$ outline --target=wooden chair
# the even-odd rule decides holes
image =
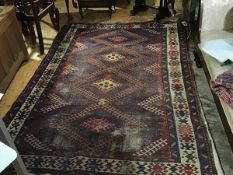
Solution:
[[[49,14],[53,25],[56,30],[59,30],[59,10],[56,8],[53,0],[14,0],[14,3],[17,9],[16,13],[17,15],[18,21],[19,19],[22,23],[23,30],[24,34],[25,34],[29,33],[31,37],[32,41],[32,44],[36,44],[36,37],[33,25],[35,22],[40,48],[40,53],[43,54],[44,52],[44,45],[40,22],[43,17],[48,14]]]

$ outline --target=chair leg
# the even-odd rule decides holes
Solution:
[[[109,6],[109,7],[110,19],[112,15],[112,2]]]
[[[43,37],[41,29],[40,21],[39,20],[35,20],[36,28],[37,28],[38,40],[39,38],[40,52],[42,54],[44,54],[44,46]]]
[[[175,1],[176,0],[169,0],[171,1],[167,1],[171,4],[171,11],[173,17],[176,13],[176,11],[174,7]]]
[[[112,3],[115,11],[116,7],[116,0],[113,0]]]
[[[28,23],[28,28],[30,33],[32,44],[35,45],[36,43],[36,37],[33,25],[33,23],[34,22],[30,21]]]
[[[24,36],[28,36],[30,33],[29,28],[28,30],[28,26],[26,22],[22,20],[21,23],[21,29]]]
[[[78,7],[77,2],[76,2],[73,0],[72,1],[73,7],[76,8]]]
[[[82,7],[79,3],[79,11],[81,18],[83,18],[83,14]]]
[[[59,20],[60,20],[59,17],[59,10],[54,6],[53,5],[53,10],[49,12],[50,17],[51,21],[53,24],[55,29],[58,30],[60,29]]]

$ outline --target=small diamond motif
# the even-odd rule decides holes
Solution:
[[[153,113],[161,116],[165,114],[165,112],[161,109],[159,105],[157,105],[158,102],[162,100],[163,96],[160,94],[156,95],[154,95],[144,100],[139,103],[138,104],[138,105],[146,110],[151,112]]]
[[[104,99],[106,98],[101,98],[100,100],[99,98],[98,104],[100,105],[104,105],[108,103],[108,100]]]
[[[157,64],[156,63],[152,65],[146,68],[145,67],[145,71],[146,71],[152,74],[153,75],[158,75],[161,71],[161,67]]]
[[[157,52],[161,50],[160,47],[160,45],[158,44],[148,44],[146,47],[149,49],[153,51],[157,51]]]
[[[94,86],[100,90],[101,92],[106,93],[113,89],[114,89],[121,86],[121,84],[113,80],[110,75],[106,75],[105,78],[98,81],[92,84]]]
[[[90,118],[82,123],[81,126],[94,132],[99,133],[108,129],[110,129],[114,127],[115,125],[109,121],[103,118],[91,117],[93,118]]]
[[[78,43],[75,43],[75,46],[79,52],[80,51],[83,50],[87,48],[84,44],[80,43],[76,42]]]
[[[104,59],[110,62],[116,62],[120,60],[126,58],[124,56],[116,53],[111,53],[103,56],[106,58]]]
[[[76,66],[72,65],[67,65],[64,69],[62,73],[65,75],[67,75],[71,73],[79,70]]]
[[[120,43],[128,40],[126,37],[120,36],[115,36],[108,39],[111,40],[111,41]]]

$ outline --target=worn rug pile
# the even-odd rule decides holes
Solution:
[[[72,175],[122,174],[127,175],[132,174],[181,175],[209,175],[216,174],[215,168],[212,158],[211,148],[198,99],[188,53],[184,30],[178,24],[160,24],[152,22],[145,23],[119,24],[71,24],[66,26],[60,31],[47,55],[26,88],[15,103],[10,111],[4,119],[10,133],[13,138],[29,172],[35,174]]]

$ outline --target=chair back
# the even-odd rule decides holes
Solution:
[[[45,7],[45,2],[47,1],[43,0],[12,0],[18,11],[25,14],[26,15],[34,15],[34,16],[38,14],[43,7]]]

